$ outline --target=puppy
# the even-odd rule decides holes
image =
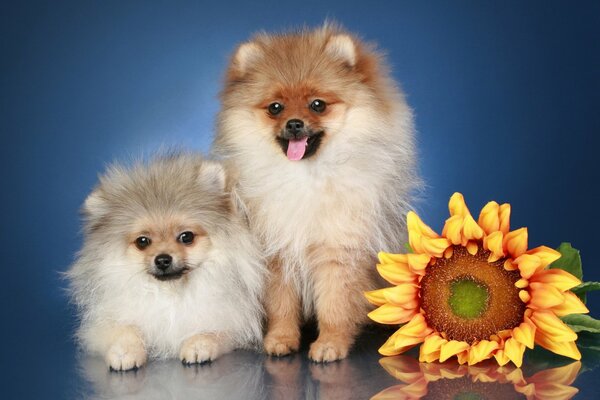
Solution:
[[[252,231],[262,244],[271,273],[267,288],[266,306],[268,326],[264,342],[266,353],[282,356],[298,349],[302,320],[315,314],[320,336],[310,347],[309,356],[313,361],[330,361],[345,358],[369,309],[362,292],[377,287],[375,275],[376,253],[383,249],[397,249],[406,242],[404,216],[410,207],[411,193],[420,185],[415,166],[413,118],[401,92],[390,76],[380,54],[354,36],[331,24],[318,29],[273,35],[262,33],[237,48],[227,72],[214,149],[234,171],[235,184],[232,189],[244,203]]]
[[[149,163],[139,163],[129,169],[115,164],[100,178],[100,183],[86,200],[83,208],[85,237],[83,246],[74,264],[68,272],[72,297],[78,308],[81,321],[77,336],[83,347],[90,352],[103,354],[110,369],[126,370],[142,366],[148,357],[167,358],[178,356],[185,363],[203,363],[237,347],[250,347],[261,342],[263,313],[261,303],[265,269],[253,238],[237,216],[225,188],[225,172],[219,163],[204,160],[198,156],[181,154],[156,159]]]

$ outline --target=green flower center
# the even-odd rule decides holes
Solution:
[[[486,285],[469,277],[461,277],[452,282],[450,287],[451,293],[450,297],[448,301],[451,308],[455,315],[463,318],[470,319],[479,317],[487,310],[489,297],[488,290]]]

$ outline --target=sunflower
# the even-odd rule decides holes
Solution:
[[[560,253],[546,246],[528,249],[528,233],[526,227],[510,231],[510,205],[491,202],[485,205],[476,221],[469,211],[461,194],[456,192],[449,201],[450,217],[446,220],[441,237],[412,212],[406,216],[411,254],[380,253],[377,268],[380,275],[395,286],[364,293],[368,300],[379,307],[368,315],[374,321],[385,324],[403,324],[378,351],[387,356],[400,354],[421,343],[419,360],[423,362],[444,361],[456,356],[459,363],[472,365],[493,357],[501,366],[512,361],[517,367],[521,366],[525,348],[532,348],[537,344],[555,353],[578,360],[582,358],[575,344],[578,335],[558,317],[576,313],[587,313],[588,309],[570,290],[581,283],[580,279],[561,269],[548,269],[549,265],[561,257]]]
[[[540,371],[530,376],[525,376],[520,368],[494,365],[488,362],[474,366],[460,365],[454,362],[439,364],[418,363],[415,359],[405,356],[381,358],[380,363],[389,374],[401,382],[382,391],[373,396],[371,400],[401,399],[416,400],[425,397],[438,399],[477,398],[495,399],[518,398],[536,400],[568,400],[575,396],[579,391],[576,387],[572,386],[581,368],[581,362],[576,361],[564,366]]]

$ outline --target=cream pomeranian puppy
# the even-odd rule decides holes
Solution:
[[[211,360],[235,348],[255,346],[261,342],[263,314],[261,300],[265,271],[259,251],[251,234],[236,215],[231,198],[225,190],[226,176],[221,165],[190,154],[180,154],[158,158],[149,163],[139,163],[128,169],[116,164],[109,168],[83,206],[85,237],[83,247],[68,274],[73,299],[79,310],[81,321],[77,336],[85,350],[103,355],[109,367],[115,370],[126,370],[142,366],[149,357],[165,358],[179,356],[184,363],[200,363]]]
[[[313,361],[329,361],[345,358],[369,309],[362,292],[377,287],[375,263],[378,250],[398,250],[406,240],[404,220],[413,190],[419,186],[415,163],[412,114],[401,92],[388,73],[381,55],[371,46],[333,25],[327,24],[321,28],[277,35],[262,33],[239,46],[233,57],[227,73],[214,148],[232,170],[235,182],[232,189],[244,204],[251,228],[263,247],[271,274],[267,285],[266,308],[268,323],[264,344],[266,352],[273,355],[284,355],[298,349],[302,320],[315,314],[320,336],[310,347],[309,356]]]

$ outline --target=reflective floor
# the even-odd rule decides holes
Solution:
[[[391,332],[380,328],[368,328],[360,337],[349,358],[329,364],[316,364],[309,361],[306,355],[309,342],[314,336],[313,330],[306,332],[302,351],[296,355],[280,358],[273,358],[246,351],[236,351],[209,364],[187,367],[176,361],[150,362],[147,366],[136,371],[122,373],[110,372],[100,358],[82,357],[78,363],[78,380],[71,397],[91,399],[367,399],[535,399],[567,399],[571,398],[600,399],[597,383],[600,377],[600,338],[582,335],[580,342],[583,358],[581,362],[574,362],[539,349],[526,353],[525,363],[521,369],[508,366],[500,367],[492,362],[479,364],[473,367],[461,366],[453,362],[425,364],[418,363],[416,353],[412,351],[402,356],[383,358],[378,355],[377,348]]]

